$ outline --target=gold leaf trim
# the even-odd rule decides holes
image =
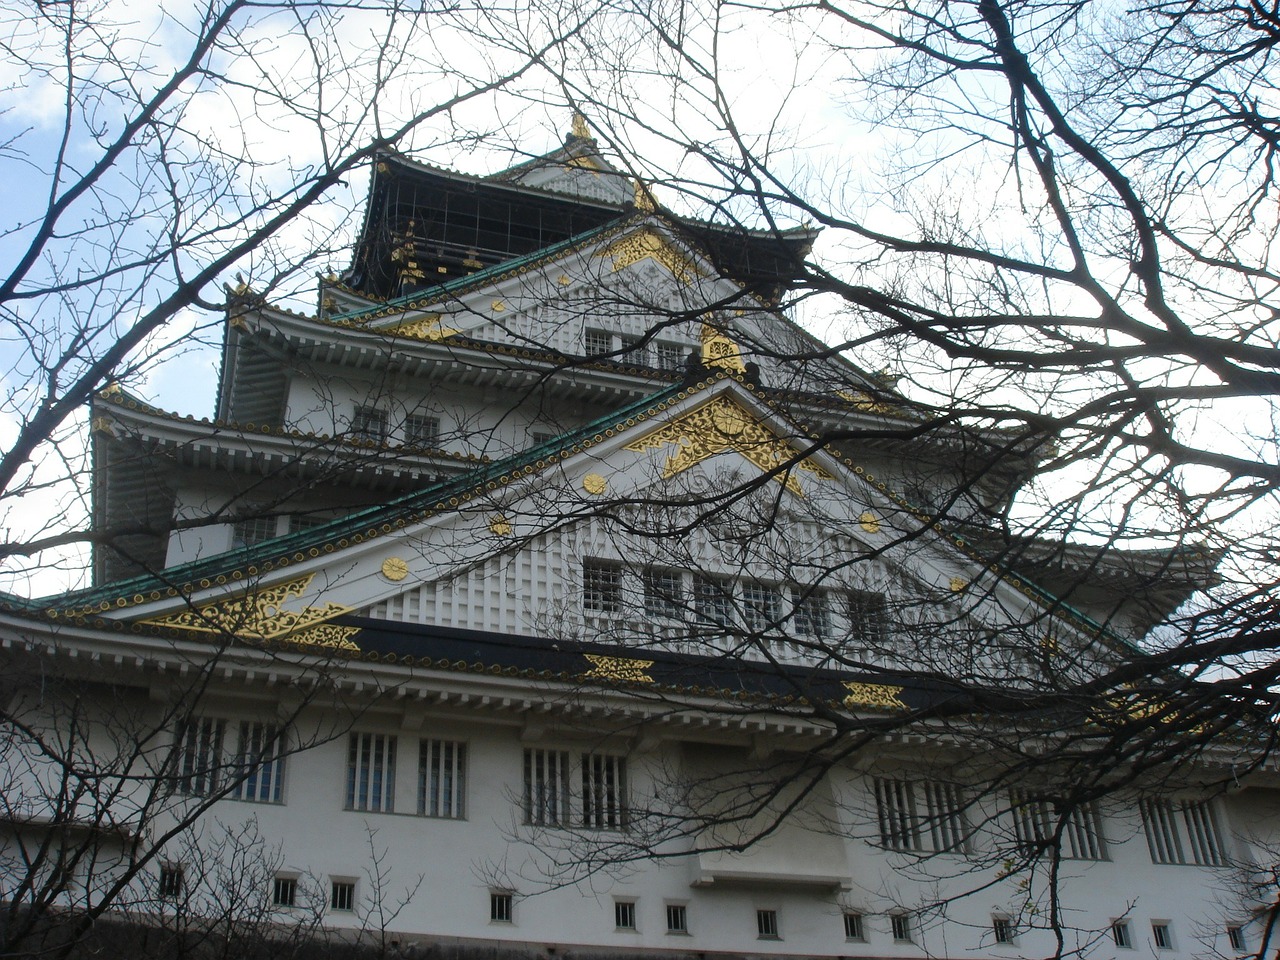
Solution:
[[[407,322],[391,328],[389,332],[395,335],[431,342],[438,341],[458,334],[460,330],[442,326],[442,316],[438,314],[433,314],[416,320]]]
[[[267,640],[285,637],[315,626],[343,614],[351,612],[352,608],[329,602],[322,606],[309,606],[297,611],[283,609],[285,603],[302,595],[310,585],[316,574],[309,574],[301,578],[281,584],[255,590],[241,597],[213,602],[197,608],[144,621],[149,624],[213,633],[229,633],[242,639]]]
[[[592,668],[583,674],[583,679],[596,679],[614,682],[653,683],[653,678],[646,672],[655,664],[652,660],[612,657],[600,655],[584,654],[585,658],[593,664]]]
[[[846,681],[842,684],[849,692],[842,702],[846,709],[862,707],[891,710],[907,710],[907,706],[898,696],[904,690],[902,686],[851,681]]]
[[[701,356],[703,365],[709,368],[720,368],[743,374],[746,369],[739,347],[724,331],[704,322],[701,329]]]
[[[881,524],[878,518],[872,512],[863,512],[859,518],[859,525],[864,532],[871,534],[876,534],[880,532]]]
[[[358,652],[362,649],[351,638],[360,632],[361,628],[331,624],[323,624],[289,636],[285,642],[292,644]]]
[[[670,421],[623,448],[633,452],[643,452],[671,444],[678,448],[665,462],[663,477],[667,479],[692,467],[712,456],[730,450],[735,451],[764,471],[775,470],[795,460],[796,452],[731,397],[720,396],[685,414]],[[831,474],[807,458],[791,465],[821,480],[833,479]],[[798,496],[803,496],[803,490],[795,473],[779,473],[777,479]]]
[[[598,473],[590,473],[585,476],[582,481],[582,486],[585,492],[591,495],[596,496],[602,495],[607,489],[607,479]]]
[[[681,282],[688,282],[703,275],[702,271],[687,257],[672,246],[670,242],[651,229],[646,228],[620,238],[604,247],[594,256],[612,258],[615,272],[647,259],[652,260],[665,268]]]

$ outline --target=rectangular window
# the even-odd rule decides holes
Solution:
[[[1246,948],[1246,940],[1242,926],[1237,925],[1227,925],[1226,931],[1230,947],[1234,950],[1243,952]]]
[[[746,625],[751,631],[764,631],[776,625],[781,616],[781,593],[779,587],[747,580],[743,585],[743,596]]]
[[[633,931],[637,929],[636,924],[636,905],[634,901],[620,901],[615,901],[615,925],[617,929]]]
[[[612,335],[606,331],[587,329],[584,334],[584,349],[587,356],[595,356],[612,353],[613,343]]]
[[[687,609],[684,594],[684,582],[683,575],[677,571],[649,568],[642,572],[642,583],[644,595],[645,616],[675,619],[682,618]]]
[[[758,938],[763,939],[780,939],[777,911],[772,909],[757,909],[757,918]]]
[[[591,560],[583,562],[583,607],[585,611],[593,613],[616,614],[622,612],[622,569],[619,564]]]
[[[865,940],[863,918],[862,914],[855,912],[844,912],[843,917],[844,932],[846,940],[853,940],[860,941]]]
[[[1162,864],[1193,864],[1205,866],[1225,866],[1226,858],[1217,822],[1210,804],[1204,801],[1177,801],[1154,798],[1141,800],[1140,807],[1152,862]]]
[[[875,782],[877,806],[882,844],[890,849],[908,851],[926,850],[940,852],[967,849],[968,831],[964,816],[964,802],[958,787],[951,783],[897,780],[877,778]]]
[[[179,865],[165,865],[160,868],[158,880],[158,895],[161,899],[174,900],[181,898],[184,891],[184,868]]]
[[[465,816],[466,747],[464,743],[423,738],[420,742],[418,795],[418,813],[425,816],[460,819]]]
[[[536,446],[549,443],[559,435],[551,431],[537,430],[533,430],[530,434],[531,443]]]
[[[828,638],[831,634],[830,613],[826,591],[806,587],[804,588],[792,588],[792,599],[794,610],[793,623],[795,632],[798,636],[817,639]]]
[[[885,598],[879,594],[861,591],[853,591],[850,595],[847,609],[850,629],[850,639],[856,646],[871,649],[880,650],[885,647],[888,637],[888,617]]]
[[[297,897],[297,879],[293,877],[276,876],[273,881],[272,904],[278,907],[291,908],[296,905]]]
[[[683,904],[666,904],[666,917],[667,933],[688,934],[687,913],[687,907]]]
[[[349,740],[349,748],[345,807],[349,810],[393,813],[397,736],[366,733],[351,733]]]
[[[912,927],[910,915],[898,913],[891,915],[891,927],[893,939],[897,942],[912,942]]]
[[[1128,948],[1132,946],[1132,939],[1128,921],[1120,920],[1113,922],[1111,926],[1111,932],[1114,943],[1119,947],[1124,948]]]
[[[490,921],[500,923],[511,923],[513,919],[513,896],[510,892],[502,891],[490,892]]]
[[[177,739],[179,752],[177,792],[193,796],[210,796],[218,790],[223,766],[223,744],[226,726],[224,719],[206,718],[190,718],[180,725]]]
[[[621,341],[622,349],[625,353],[624,359],[631,363],[642,366],[648,366],[648,345],[642,345],[642,337],[622,336]]]
[[[380,443],[384,441],[387,435],[389,418],[387,411],[374,406],[362,405],[355,405],[351,421],[350,439]]]
[[[733,620],[733,586],[729,579],[705,576],[695,576],[693,581],[694,595],[694,608],[699,620],[704,623],[720,626],[728,626]]]
[[[438,445],[441,431],[441,422],[439,417],[416,414],[407,415],[404,425],[405,443],[411,445],[421,447],[434,447]]]
[[[263,514],[235,521],[232,525],[232,540],[231,545],[233,549],[250,547],[276,537],[277,527],[277,517],[269,514]]]
[[[284,732],[279,725],[246,721],[240,723],[234,764],[237,775],[242,778],[229,795],[236,799],[257,802],[279,803],[283,801],[283,778],[285,745]]]
[[[992,917],[992,924],[993,936],[996,944],[1013,944],[1015,939],[1013,924],[1008,918],[1002,917]]]
[[[569,754],[565,751],[559,751],[529,748],[524,751],[523,802],[525,823],[540,826],[559,826],[568,824],[570,819],[569,805],[570,801]]]
[[[1012,791],[1010,795],[1011,813],[1014,821],[1015,835],[1020,851],[1031,855],[1045,850],[1051,843],[1057,829],[1060,815],[1056,813],[1054,804],[1049,799],[1037,798],[1024,791]],[[1067,821],[1061,830],[1061,856],[1068,859],[1087,860],[1104,860],[1107,856],[1100,806],[1092,801],[1077,805],[1066,814]]]
[[[1157,948],[1163,950],[1172,949],[1173,944],[1170,926],[1167,921],[1152,921],[1152,934],[1154,943]]]
[[[350,912],[354,910],[355,881],[333,879],[331,883],[331,893],[330,906],[333,911]]]
[[[582,759],[582,825],[589,828],[606,829],[624,829],[627,823],[628,808],[627,799],[626,765],[624,757],[601,754],[583,754]]]
[[[288,518],[288,533],[294,533],[313,530],[330,522],[333,518],[325,515],[309,513],[302,514],[291,514]]]
[[[653,342],[655,365],[660,370],[672,372],[678,372],[683,370],[685,366],[685,358],[686,350],[682,345],[668,342],[657,341]]]

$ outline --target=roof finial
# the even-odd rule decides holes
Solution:
[[[575,109],[572,116],[571,127],[571,136],[579,139],[588,140],[592,139],[588,126],[586,116],[580,111]]]
[[[656,210],[656,202],[649,188],[638,179],[633,181],[634,185],[634,205],[637,210],[650,212]]]

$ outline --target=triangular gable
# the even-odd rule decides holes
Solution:
[[[629,203],[632,198],[627,177],[601,154],[598,143],[590,134],[585,118],[580,114],[574,114],[571,132],[566,137],[563,145],[548,153],[517,164],[488,178],[584,199],[619,204]]]
[[[359,636],[335,620],[405,593],[406,583],[427,584],[457,577],[556,529],[567,530],[573,518],[590,519],[604,506],[639,502],[662,503],[672,479],[730,466],[735,470],[773,471],[793,496],[822,504],[834,527],[883,552],[886,564],[908,573],[920,588],[962,594],[978,581],[1013,624],[1030,622],[1032,601],[1050,601],[1013,576],[994,574],[958,540],[951,538],[864,469],[836,451],[815,451],[805,456],[803,435],[745,383],[722,373],[693,387],[671,390],[519,457],[315,530],[266,542],[251,554],[241,551],[165,571],[165,577],[141,578],[72,597],[48,614],[74,622],[92,616],[198,631],[231,632],[250,640],[283,640],[356,651]],[[1076,627],[1092,632],[1097,626],[1077,619]],[[555,503],[556,515],[548,519],[547,503]]]

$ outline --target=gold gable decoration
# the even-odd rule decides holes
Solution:
[[[701,329],[701,357],[703,366],[710,368],[719,368],[738,373],[744,373],[746,369],[739,347],[725,332],[708,323],[704,322]]]
[[[294,610],[284,609],[286,602],[302,596],[310,586],[315,573],[291,581],[253,590],[243,596],[206,604],[198,608],[146,620],[146,624],[211,633],[226,633],[244,640],[261,641],[284,639],[291,643],[356,651],[360,648],[350,639],[360,628],[328,624],[332,618],[350,612],[352,608],[334,603]]]
[[[867,708],[892,711],[907,710],[907,706],[898,696],[904,690],[903,686],[852,681],[842,683],[848,692],[842,703],[846,709]]]
[[[720,396],[664,424],[639,439],[625,445],[624,449],[634,452],[643,452],[671,445],[679,448],[669,456],[664,467],[663,478],[668,479],[719,453],[733,450],[766,472],[790,465],[790,471],[777,474],[777,479],[798,497],[805,494],[794,471],[803,471],[817,479],[826,480],[833,479],[830,473],[808,459],[796,461],[796,452],[731,397]]]
[[[627,658],[588,654],[583,655],[592,665],[591,669],[583,674],[583,680],[604,680],[610,682],[641,683],[654,683],[653,679],[647,672],[654,664],[653,660]]]
[[[596,253],[597,257],[613,259],[614,273],[649,258],[666,269],[680,282],[686,283],[701,276],[702,272],[693,261],[679,251],[666,239],[650,228],[646,227],[615,240]]]

